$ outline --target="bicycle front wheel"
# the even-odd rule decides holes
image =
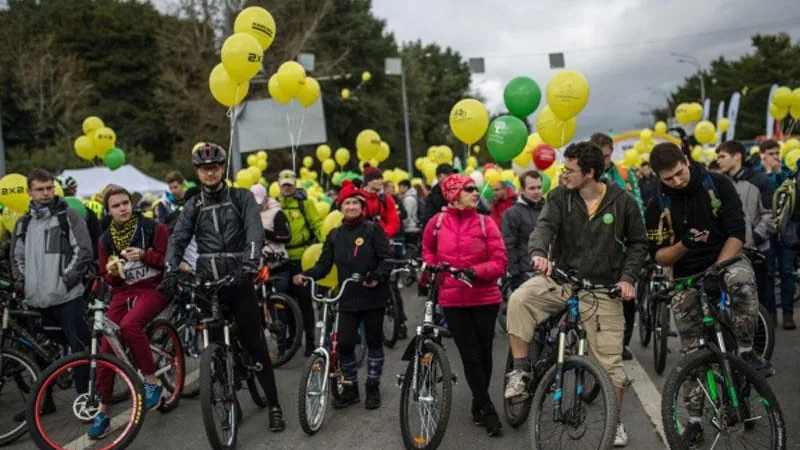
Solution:
[[[422,354],[410,361],[408,365],[402,387],[400,406],[400,419],[402,438],[407,449],[437,449],[445,433],[449,419],[452,399],[452,375],[448,359],[444,350],[441,346],[433,342],[428,341],[423,344]],[[417,381],[413,380],[414,365],[417,361]]]
[[[267,302],[263,303],[261,306],[264,323],[264,331],[273,368],[277,368],[282,366],[292,359],[300,347],[303,332],[302,313],[298,303],[294,298],[280,293],[271,293]]]
[[[184,385],[185,369],[184,353],[178,333],[170,322],[166,319],[156,319],[147,327],[147,335],[152,349],[155,369],[155,374],[160,380],[165,391],[161,404],[158,409],[163,413],[171,411],[177,407],[182,394]]]
[[[32,395],[28,396],[27,413],[28,430],[37,447],[59,449],[122,449],[130,445],[142,427],[146,411],[143,404],[144,388],[140,377],[134,369],[115,357],[102,353],[92,356],[85,352],[72,354],[57,361],[47,368],[32,389]],[[87,387],[84,379],[89,379],[90,371],[103,369],[115,382],[119,393],[121,388],[127,393],[125,401],[108,405],[108,416],[111,422],[104,435],[97,439],[90,439],[87,434],[88,426],[99,413],[100,400],[97,385]],[[75,377],[77,390],[63,390],[58,387],[59,378],[70,371]],[[90,367],[96,362],[96,369]]]
[[[314,352],[306,364],[306,368],[300,379],[298,397],[298,408],[300,425],[304,432],[310,435],[314,435],[320,429],[323,424],[328,403],[327,393],[331,386],[325,386],[325,379],[329,376],[325,369],[326,359],[322,354]]]
[[[384,345],[388,348],[394,348],[398,339],[401,322],[401,316],[399,306],[399,298],[401,294],[395,285],[390,285],[390,291],[391,295],[390,299],[387,303],[385,310],[383,322],[383,333]]]
[[[766,360],[770,360],[774,350],[775,342],[775,335],[774,324],[771,316],[763,305],[759,305],[755,326],[753,349],[759,355]]]
[[[566,448],[609,449],[613,446],[618,419],[618,414],[615,390],[611,380],[606,371],[594,361],[582,356],[568,356],[564,362],[561,375],[563,390],[556,386],[557,365],[552,366],[541,379],[532,400],[532,422],[530,431],[533,448],[545,450]],[[596,399],[590,404],[582,400],[586,382],[590,377],[599,388],[599,393]],[[555,408],[560,400],[560,409]]]
[[[637,322],[641,346],[646,348],[650,343],[652,332],[650,313],[650,306],[652,301],[649,297],[649,288],[644,287],[641,299],[638,303],[637,308]]]
[[[667,345],[670,327],[670,313],[667,303],[662,301],[654,308],[655,314],[653,320],[655,327],[653,331],[653,353],[655,370],[659,375],[663,373],[666,365]]]
[[[663,426],[670,449],[710,448],[786,449],[786,433],[783,416],[778,402],[768,383],[740,358],[731,354],[727,355],[734,380],[728,379],[720,357],[710,350],[700,350],[681,360],[670,373],[665,383],[661,403]]]
[[[0,420],[0,446],[6,445],[16,440],[26,432],[27,423],[25,419],[26,403],[32,388],[40,376],[39,368],[33,361],[24,354],[5,347],[0,354],[0,403],[5,411]]]
[[[215,449],[231,449],[235,447],[238,430],[239,417],[234,382],[234,374],[233,359],[229,348],[212,342],[202,353],[200,365],[200,395],[202,418],[210,446]]]

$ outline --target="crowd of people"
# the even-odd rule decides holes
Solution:
[[[60,326],[72,350],[82,350],[90,335],[84,319],[84,280],[94,266],[113,292],[107,316],[120,326],[135,365],[144,377],[147,409],[157,408],[162,392],[144,330],[176,294],[178,276],[187,271],[212,280],[232,274],[237,282],[220,293],[236,323],[243,348],[264,368],[256,374],[269,402],[269,430],[282,431],[285,425],[266,340],[260,324],[253,278],[266,254],[276,288],[296,298],[301,308],[306,356],[314,351],[316,317],[306,279],[323,279],[335,264],[340,283],[357,272],[365,276],[359,286],[348,287],[340,302],[339,351],[346,390],[333,403],[337,409],[360,403],[355,347],[363,324],[367,345],[366,409],[381,406],[380,383],[384,361],[382,324],[389,293],[389,259],[420,256],[426,264],[466,269],[469,285],[447,278],[440,280],[439,301],[447,327],[458,350],[472,397],[471,418],[491,436],[501,435],[502,424],[489,393],[496,319],[503,299],[498,281],[507,276],[514,292],[508,300],[508,342],[513,358],[504,398],[522,395],[530,375],[529,347],[536,325],[562,306],[569,292],[549,277],[554,263],[592,282],[620,288],[621,300],[599,295],[581,297],[581,309],[592,310],[592,324],[586,327],[589,354],[611,375],[620,409],[627,380],[622,361],[632,358],[629,348],[635,318],[637,287],[648,260],[671,269],[676,278],[698,273],[745,252],[750,256],[717,274],[725,280],[733,301],[735,330],[740,355],[757,370],[769,375],[771,366],[752,351],[757,305],[762,302],[776,319],[779,305],[785,330],[795,328],[793,313],[795,252],[778,242],[771,214],[772,193],[788,175],[775,140],[761,143],[759,162],[752,161],[739,141],[721,143],[716,163],[710,170],[690,158],[686,149],[670,142],[659,143],[639,168],[626,168],[611,161],[615,142],[600,132],[587,141],[569,145],[563,153],[564,166],[556,188],[545,193],[542,174],[532,170],[519,174],[519,189],[506,180],[482,187],[448,163],[437,166],[434,185],[385,182],[379,167],[365,167],[362,180],[347,181],[329,192],[343,216],[342,225],[323,236],[321,215],[290,169],[278,173],[279,195],[274,199],[258,183],[248,190],[231,187],[225,182],[227,154],[222,147],[210,143],[198,146],[191,155],[199,185],[187,190],[183,175],[175,171],[165,177],[170,189],[155,205],[128,192],[123,186],[109,185],[102,194],[103,216],[87,211],[83,218],[54,193],[54,177],[39,168],[27,176],[30,211],[16,223],[9,251],[15,287],[30,308],[37,309]],[[671,300],[683,351],[690,351],[699,341],[697,290],[687,289]],[[87,432],[92,439],[102,439],[110,423],[103,406]],[[300,261],[307,247],[322,242],[322,254],[313,266],[304,270]],[[113,375],[100,371],[98,383],[104,405],[113,391]],[[694,443],[701,438],[700,417],[692,416],[683,438]],[[626,446],[629,439],[621,419],[615,435],[615,446]],[[773,273],[780,270],[780,305],[776,302]],[[88,379],[76,372],[76,389],[83,393]],[[61,180],[65,193],[76,190],[75,180]],[[492,189],[492,201],[485,200],[481,190]],[[400,339],[408,337],[405,323],[401,324]]]

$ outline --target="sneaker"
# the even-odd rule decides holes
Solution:
[[[354,404],[360,403],[360,399],[356,380],[351,383],[344,385],[343,392],[336,398],[334,399],[333,404],[334,409],[342,409]]]
[[[622,359],[626,361],[632,360],[633,358],[632,352],[631,352],[627,346],[626,345],[623,349],[622,354]]]
[[[500,436],[502,429],[502,424],[496,411],[492,403],[489,403],[483,410],[484,421],[485,423],[487,434],[491,437]]]
[[[282,409],[279,407],[272,407],[269,412],[269,427],[270,431],[275,432],[279,432],[285,430],[285,423],[283,417]]]
[[[481,426],[485,425],[485,419],[483,410],[477,402],[477,401],[473,396],[472,400],[471,413],[472,413],[473,423],[477,426]]]
[[[627,446],[628,441],[628,437],[625,431],[624,425],[621,423],[619,423],[616,432],[614,440],[614,447],[623,447]]]
[[[104,438],[110,425],[110,418],[106,416],[103,412],[99,412],[91,426],[88,432],[88,437],[93,440],[98,440]]]
[[[701,423],[693,422],[689,422],[686,426],[684,432],[682,436],[682,441],[688,445],[696,444],[703,441],[704,437],[704,433],[703,428]]]
[[[753,351],[748,351],[740,355],[742,359],[746,362],[762,376],[765,378],[769,378],[775,374],[775,372],[770,363],[762,358]]]
[[[793,330],[797,328],[792,316],[790,315],[785,315],[783,318],[783,329],[786,330]]]
[[[519,370],[513,370],[506,375],[507,379],[506,385],[506,389],[504,394],[504,398],[508,399],[516,397],[525,393],[527,389],[527,380],[531,377],[530,373]]]
[[[145,397],[145,409],[149,411],[153,410],[159,407],[161,403],[161,399],[163,388],[161,384],[144,383]]]
[[[369,410],[373,410],[379,408],[381,404],[379,385],[379,381],[368,381],[366,384],[365,393],[366,397],[365,402],[365,408]]]

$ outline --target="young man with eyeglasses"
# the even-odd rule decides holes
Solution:
[[[646,233],[637,202],[630,194],[613,182],[601,179],[604,169],[604,159],[601,149],[589,141],[569,145],[565,152],[564,175],[566,184],[550,192],[528,243],[528,249],[534,270],[541,274],[525,282],[510,298],[507,323],[509,343],[514,360],[513,370],[509,373],[505,397],[512,398],[524,393],[530,365],[528,358],[530,342],[536,326],[551,314],[562,308],[569,295],[569,289],[554,282],[549,276],[554,260],[562,270],[576,271],[578,276],[597,284],[620,287],[622,302],[601,293],[581,292],[580,297],[581,314],[592,321],[586,328],[589,356],[599,362],[608,372],[616,389],[617,403],[621,409],[626,378],[622,361],[624,321],[622,301],[630,301],[636,296],[635,285],[647,254]],[[620,420],[615,434],[615,446],[624,447],[629,439]]]

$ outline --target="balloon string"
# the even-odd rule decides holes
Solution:
[[[298,130],[297,139],[297,146],[299,146],[303,131],[304,122],[305,116],[305,110],[303,110]]]
[[[290,140],[290,147],[292,155],[292,164],[293,170],[296,174],[296,163],[294,143],[294,138],[292,130],[291,121],[288,111],[285,116],[287,123],[287,130],[289,134]]]

